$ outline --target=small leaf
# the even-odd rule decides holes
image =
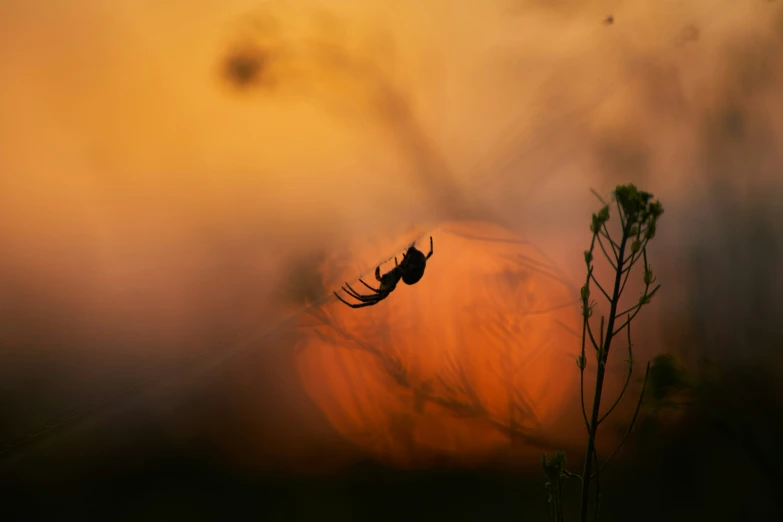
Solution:
[[[651,220],[648,224],[645,234],[646,239],[650,240],[654,238],[656,231],[656,226],[655,221]]]

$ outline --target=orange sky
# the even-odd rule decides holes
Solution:
[[[5,293],[48,303],[18,316],[28,320],[41,310],[62,315],[71,329],[103,328],[108,337],[142,321],[174,350],[195,324],[221,314],[233,319],[267,308],[285,261],[320,250],[362,252],[364,267],[387,254],[366,246],[369,237],[391,242],[409,230],[463,217],[461,201],[473,210],[472,218],[499,218],[552,254],[573,277],[578,271],[588,216],[595,206],[588,188],[607,193],[616,182],[635,181],[662,198],[671,216],[687,210],[682,195],[703,188],[710,150],[725,151],[728,165],[779,143],[783,132],[782,103],[772,87],[780,82],[781,9],[772,3],[723,1],[563,1],[371,2],[341,0],[322,4],[287,1],[106,2],[95,0],[6,0],[0,8],[0,238]],[[240,93],[220,74],[227,55],[239,45],[254,45],[269,51],[266,83]],[[725,135],[710,131],[728,107],[741,106],[747,114],[746,134],[764,139],[727,147]],[[762,165],[752,174],[754,183],[778,183],[775,173]],[[30,326],[21,319],[9,325],[11,339],[23,338]],[[239,306],[220,300],[257,287]],[[616,20],[610,27],[600,22],[610,13]]]
[[[154,5],[89,1],[19,2],[4,2],[2,41],[2,154],[4,211],[15,224],[6,235],[68,235],[81,228],[92,249],[120,248],[128,231],[145,235],[145,242],[169,230],[258,226],[275,218],[278,236],[309,240],[315,232],[375,234],[367,228],[397,220],[402,207],[414,222],[431,194],[414,198],[415,210],[405,208],[421,188],[409,145],[374,106],[379,82],[387,82],[411,112],[427,143],[458,182],[518,187],[534,186],[537,175],[525,167],[544,165],[566,171],[559,179],[569,181],[574,161],[589,160],[596,135],[619,133],[637,120],[638,89],[624,85],[638,70],[676,68],[684,104],[701,104],[713,95],[705,78],[722,74],[715,54],[727,40],[769,17],[770,7],[737,7],[735,2],[668,2],[653,8],[645,2],[561,2],[555,9],[532,2],[428,2],[398,2],[386,8],[368,2],[330,1],[328,9],[304,2],[195,2]],[[217,74],[220,59],[232,43],[247,36],[286,52],[274,74],[284,75],[279,92],[240,97],[221,88]],[[374,71],[362,73],[326,62],[320,49],[330,44],[339,54]],[[503,163],[515,149],[525,149],[524,157],[509,159],[517,175],[491,171],[492,163]],[[691,27],[701,27],[692,48],[676,44]],[[544,132],[553,134],[532,148],[524,138]],[[647,138],[664,141],[655,128],[667,122],[651,122]],[[590,178],[595,167],[584,161],[577,175]],[[599,23],[609,12],[619,21],[610,28]],[[616,93],[597,110],[579,112]],[[481,159],[490,164],[484,169],[469,168]],[[558,154],[561,147],[569,151],[567,162]]]

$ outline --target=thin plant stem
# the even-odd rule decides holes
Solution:
[[[600,491],[600,470],[599,459],[597,451],[594,451],[595,462],[596,470],[595,474],[596,484],[595,510],[594,515],[594,521],[599,521],[600,499],[601,498]]]
[[[596,388],[588,437],[587,453],[585,457],[583,474],[585,478],[583,482],[581,506],[581,522],[587,522],[589,490],[594,447],[604,378],[605,374],[605,363],[612,341],[621,284],[622,272],[617,270],[615,276],[615,280],[608,318],[605,341],[600,351],[600,361],[597,369]],[[628,239],[627,229],[623,218],[623,231],[620,243],[620,248],[618,260],[618,267],[622,267],[625,250]]]
[[[551,501],[554,517],[562,521],[561,477],[579,478],[581,482],[580,522],[588,522],[591,480],[595,480],[595,495],[594,516],[597,521],[600,515],[601,492],[600,473],[617,453],[635,425],[644,396],[651,364],[647,364],[641,392],[632,418],[625,434],[607,460],[602,465],[596,445],[598,428],[618,406],[628,390],[634,369],[631,323],[659,289],[660,285],[650,288],[656,281],[648,263],[646,247],[655,234],[656,223],[664,208],[648,193],[640,191],[633,185],[616,186],[613,197],[620,223],[620,236],[616,242],[610,234],[607,226],[610,216],[610,205],[594,190],[590,190],[603,205],[599,212],[593,214],[590,228],[592,236],[589,250],[584,252],[587,271],[584,285],[581,290],[583,324],[580,356],[576,359],[580,372],[580,405],[588,436],[581,475],[562,470],[553,488],[556,498]],[[609,354],[614,337],[626,328],[628,341],[628,369],[625,381],[619,393],[605,413],[601,415],[601,404]],[[633,268],[642,259],[644,264],[644,290],[638,303],[619,313],[620,302]],[[596,353],[597,369],[592,407],[589,416],[585,399],[586,346],[588,338]],[[614,270],[614,283],[609,292],[594,274],[593,259],[598,247]],[[608,315],[600,317],[600,331],[594,333],[591,319],[596,302],[590,300],[590,284],[595,285],[609,303]]]
[[[609,295],[600,284],[593,274],[591,272],[590,276],[593,281],[606,298],[607,300],[611,300],[611,298]]]
[[[588,333],[588,335],[593,345],[596,350],[600,350],[599,345],[596,341],[590,325],[589,321],[586,320],[586,324]]]
[[[587,322],[586,320],[583,324],[582,340],[581,347],[581,359],[580,370],[580,396],[581,408],[584,420],[586,427],[589,432],[589,425],[584,398],[584,371],[586,359],[585,356],[586,328]]]
[[[629,271],[625,273],[625,277],[622,284],[620,293],[622,294],[625,288],[627,282],[631,273],[629,269]],[[633,266],[633,264],[629,265],[632,266]]]
[[[606,258],[608,262],[609,262],[613,269],[617,270],[617,267],[614,262],[613,259],[607,252],[600,237],[601,236],[597,236],[598,244]],[[614,252],[614,246],[612,242],[612,248]],[[615,255],[615,260],[616,258],[616,253]]]
[[[610,245],[611,246],[616,259],[616,257],[619,251],[619,247],[616,242],[612,239],[605,224],[602,227],[602,234],[607,241],[609,241]]]
[[[607,204],[606,202],[595,189],[591,188],[590,187],[590,191],[605,207]]]
[[[633,361],[631,337],[631,328],[629,323],[627,332],[628,334],[628,339],[629,367],[626,379],[624,385],[615,402],[598,421],[599,425],[609,416],[619,403],[628,387],[633,371]]]
[[[642,404],[650,370],[650,362],[647,362],[645,375],[640,396],[635,409],[634,414],[623,437],[615,449],[600,469],[605,468],[617,453],[633,429],[636,420]]]
[[[612,333],[615,335],[622,331],[625,327],[629,325],[631,321],[632,321],[642,308],[642,302],[637,307],[635,311],[628,318],[617,330]],[[652,292],[644,294],[644,298],[649,298],[653,296],[657,291],[661,287],[658,285]]]

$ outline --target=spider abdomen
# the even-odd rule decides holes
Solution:
[[[406,271],[408,272],[403,273],[402,279],[405,284],[410,285],[417,283],[423,276],[425,267],[421,266],[422,267],[416,267],[416,270]]]
[[[404,255],[403,261],[399,266],[401,273],[403,282],[408,285],[416,284],[423,276],[426,267],[427,257],[424,253],[420,251],[413,246],[412,245]]]

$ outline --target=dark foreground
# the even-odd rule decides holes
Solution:
[[[218,391],[237,377],[228,372],[196,395],[191,390],[178,399],[176,387],[131,404],[97,420],[81,424],[0,462],[0,520],[59,520],[241,520],[304,521],[399,520],[545,520],[544,474],[533,464],[532,469],[446,469],[413,472],[388,469],[358,455],[323,423],[322,429],[309,432],[291,432],[294,420],[281,420],[283,404],[275,411],[274,401],[255,404],[244,401],[240,409],[258,410],[266,421],[254,425],[236,414],[236,396]],[[734,402],[720,416],[694,411],[673,430],[642,423],[622,457],[601,477],[602,521],[781,520],[782,415],[759,378],[738,378],[726,389]],[[574,483],[565,491],[569,501],[578,501],[578,488]],[[319,468],[333,471],[305,474],[290,471],[294,468]],[[579,455],[568,455],[574,469]],[[221,440],[217,433],[236,435]]]

